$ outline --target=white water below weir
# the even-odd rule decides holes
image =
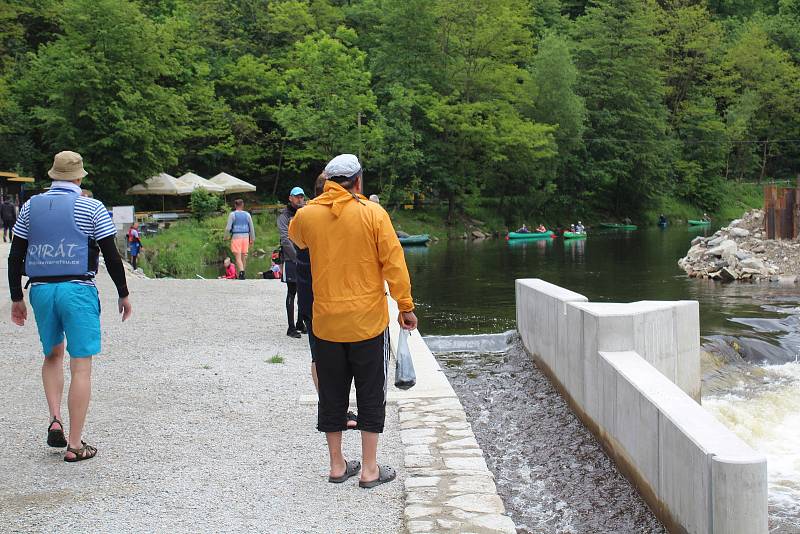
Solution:
[[[739,391],[734,391],[720,396],[703,398],[703,406],[748,444],[767,457],[768,467],[769,499],[771,522],[781,525],[772,532],[800,532],[800,363],[791,363],[763,367],[770,376],[770,387],[756,389],[743,386]]]
[[[591,303],[582,295],[538,279],[516,280],[517,325],[523,345],[583,422],[589,428],[670,531],[695,533],[766,534],[768,530],[768,490],[766,457],[748,445],[699,404],[701,385],[698,303],[693,301],[663,302],[645,301],[628,304]]]

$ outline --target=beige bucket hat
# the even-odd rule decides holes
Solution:
[[[55,155],[53,164],[51,168],[48,172],[49,177],[54,180],[61,180],[70,181],[85,177],[88,174],[83,167],[83,160],[81,155],[72,151],[62,151]]]

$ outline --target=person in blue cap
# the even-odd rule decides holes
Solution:
[[[277,224],[280,236],[280,242],[283,260],[282,281],[287,284],[287,290],[286,305],[288,324],[287,337],[300,338],[302,333],[308,333],[298,312],[295,320],[295,299],[297,292],[297,276],[296,272],[297,256],[297,249],[288,237],[288,226],[298,210],[305,205],[305,194],[302,188],[296,186],[291,189],[286,207],[278,217]]]

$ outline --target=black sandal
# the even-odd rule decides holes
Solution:
[[[97,452],[97,448],[96,448],[87,444],[83,441],[81,441],[81,446],[78,450],[67,446],[67,452],[74,454],[75,456],[74,458],[70,458],[64,457],[64,461],[72,463],[90,459],[96,456]]]
[[[356,460],[349,461],[345,461],[345,465],[346,465],[344,474],[338,477],[333,477],[329,476],[328,481],[331,483],[341,483],[346,482],[350,477],[354,476],[360,472],[361,466],[360,462]]]
[[[63,428],[63,423],[54,416],[48,428],[47,445],[51,447],[62,448],[68,445]],[[61,427],[54,430],[53,425],[57,424]]]
[[[377,479],[370,481],[359,481],[359,485],[361,488],[368,489],[376,487],[376,486],[390,482],[396,478],[396,471],[391,467],[387,465],[379,465],[379,475]]]

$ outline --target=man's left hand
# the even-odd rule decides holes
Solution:
[[[24,300],[20,300],[12,303],[12,307],[11,312],[12,316],[12,320],[16,325],[20,326],[24,326],[25,322],[27,319],[27,308]]]
[[[398,321],[402,329],[408,330],[412,330],[417,328],[418,321],[416,316],[412,310],[408,312],[400,312],[398,317]]]

